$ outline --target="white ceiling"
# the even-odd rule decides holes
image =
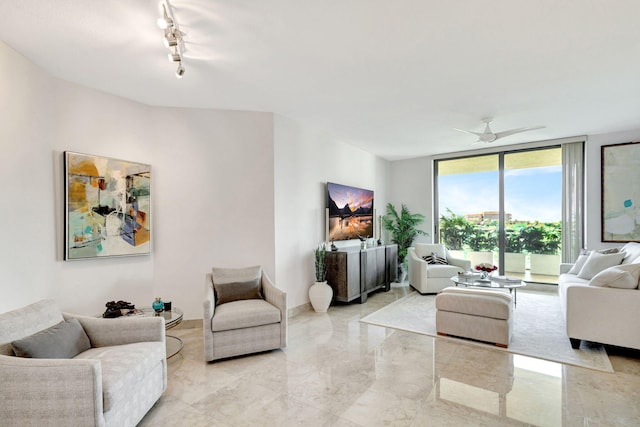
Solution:
[[[173,0],[174,12],[181,30],[186,33],[185,76],[181,81],[174,77],[175,66],[168,61],[156,20],[159,15],[159,0],[0,0],[0,39],[54,76],[151,105],[276,112],[334,134],[336,138],[391,160],[479,148],[473,136],[452,130],[456,128],[483,131],[482,116],[494,116],[493,132],[514,128],[545,125],[545,129],[514,135],[493,144],[499,145],[581,135],[640,129],[640,0],[321,0]]]

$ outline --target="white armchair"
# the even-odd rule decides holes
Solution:
[[[134,317],[120,321],[67,314],[60,311],[53,300],[43,300],[22,308],[0,314],[0,424],[8,426],[39,426],[46,425],[69,426],[136,426],[167,388],[167,374],[164,321],[158,317]]]
[[[471,262],[467,260],[452,257],[447,249],[441,244],[434,244],[416,243],[415,246],[408,249],[408,270],[409,284],[421,294],[427,294],[436,293],[445,288],[452,285],[450,278],[459,272],[463,272],[471,269]],[[429,264],[422,258],[433,253],[446,259],[448,264]]]

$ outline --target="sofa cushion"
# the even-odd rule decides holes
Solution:
[[[436,253],[439,257],[446,258],[447,254],[444,245],[440,244],[416,243],[414,246],[415,254],[420,258]]]
[[[621,250],[625,255],[622,264],[629,264],[633,262],[640,257],[640,243],[633,242],[629,242],[622,247]]]
[[[580,271],[586,262],[589,256],[589,253],[579,254],[578,258],[568,272],[568,274],[573,274],[577,275]]]
[[[577,276],[580,278],[588,280],[592,279],[595,275],[607,268],[620,264],[625,255],[623,252],[610,254],[602,254],[596,251],[590,252],[590,254],[584,265],[581,269]]]
[[[251,299],[235,301],[216,306],[214,315],[211,322],[212,331],[216,332],[235,329],[246,328],[281,322],[281,313],[279,309],[264,300]]]
[[[512,297],[509,293],[496,290],[490,290],[471,288],[448,287],[442,290],[436,297],[435,303],[437,310],[447,311],[497,319],[509,319],[512,312]]]
[[[241,282],[224,283],[220,284],[214,282],[214,288],[216,296],[216,305],[218,305],[238,300],[253,299],[262,299],[260,280],[261,279],[258,278]]]
[[[59,309],[54,301],[50,299],[45,299],[24,307],[0,314],[0,354],[5,355],[14,355],[11,342],[36,333],[64,321],[62,313]]]
[[[103,411],[107,412],[120,400],[129,398],[133,395],[130,390],[139,386],[153,369],[164,360],[166,352],[165,342],[143,342],[105,347],[92,348],[78,355],[73,359],[92,359],[101,361],[103,398]]]
[[[16,356],[28,358],[37,358],[60,359],[72,358],[78,354],[91,348],[90,340],[77,319],[69,319],[27,337],[12,342],[12,347]]]
[[[608,254],[619,253],[622,248],[614,247],[610,248],[601,249],[594,251],[583,249],[580,254],[578,258],[571,268],[568,272],[569,274],[573,274],[577,275],[592,252],[597,252],[601,254]]]
[[[261,278],[262,272],[261,266],[250,266],[252,267],[236,268],[218,268],[216,267],[212,268],[212,281],[216,284],[221,284],[237,282],[243,282]]]
[[[455,275],[459,272],[463,271],[463,269],[457,266],[453,265],[445,265],[435,264],[433,265],[429,264],[427,268],[427,278],[449,278]]]
[[[252,267],[234,268],[212,268],[212,280],[216,297],[216,305],[244,299],[262,298],[261,291],[261,284],[262,270],[261,266],[250,266]]]
[[[429,264],[439,264],[444,265],[448,264],[448,263],[445,257],[440,257],[437,253],[433,252],[433,253],[422,258]]]
[[[560,286],[564,284],[569,285],[577,284],[582,285],[588,285],[589,280],[579,278],[577,275],[566,273],[560,275],[558,279],[558,285]]]
[[[634,289],[638,287],[638,283],[640,279],[640,264],[626,264],[608,268],[595,275],[588,284],[592,286],[629,289]]]

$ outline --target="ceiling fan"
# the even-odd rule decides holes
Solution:
[[[454,130],[478,136],[478,142],[490,143],[494,142],[498,139],[502,138],[518,133],[525,132],[533,130],[545,128],[545,126],[529,127],[520,128],[494,133],[490,130],[490,124],[493,119],[489,117],[487,118],[483,118],[482,120],[485,124],[484,132],[477,132],[454,128]]]

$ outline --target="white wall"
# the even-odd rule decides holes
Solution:
[[[273,115],[266,113],[154,108],[48,77],[34,65],[5,45],[0,43],[0,116],[2,120],[0,127],[0,192],[3,196],[0,224],[0,313],[47,297],[55,298],[62,309],[78,313],[95,314],[103,312],[105,301],[123,299],[141,305],[149,305],[157,295],[185,310],[185,319],[201,318],[205,274],[213,265],[230,266],[262,264],[270,275],[275,275]],[[152,195],[153,253],[149,256],[63,262],[63,154],[65,150],[106,156],[152,164]]]
[[[0,221],[0,310],[33,302],[33,296],[53,295],[52,285],[55,257],[55,239],[54,216],[55,184],[53,180],[52,128],[54,105],[52,97],[42,95],[51,93],[52,80],[28,61],[0,42],[0,191],[1,197]]]
[[[287,290],[289,307],[296,307],[308,302],[308,289],[314,281],[313,249],[325,239],[326,181],[374,190],[374,203],[377,214],[384,214],[387,197],[388,162],[352,146],[339,142],[330,134],[311,128],[291,119],[276,114],[274,121],[275,163],[275,217],[277,286]],[[359,240],[346,243],[336,242],[336,246],[346,244],[359,244]]]
[[[427,216],[427,221],[424,229],[432,234],[433,218],[432,188],[433,184],[433,157],[423,157],[414,159],[395,161],[390,164],[390,178],[388,190],[391,202],[398,205],[402,203],[406,203],[412,212],[418,212]],[[585,207],[586,216],[585,221],[586,236],[585,246],[590,249],[597,249],[608,247],[620,246],[620,243],[602,243],[601,238],[601,178],[600,174],[601,164],[601,146],[640,140],[640,130],[587,136],[586,148],[586,163],[585,172],[586,176]],[[457,157],[462,153],[456,153]]]
[[[379,215],[385,212],[388,162],[288,118],[265,113],[151,107],[52,78],[12,49],[0,42],[0,148],[0,192],[3,196],[0,225],[0,313],[45,298],[54,298],[63,310],[85,314],[102,313],[105,301],[122,299],[140,305],[149,305],[157,295],[183,309],[187,320],[201,318],[205,273],[213,266],[242,266],[260,264],[288,295],[290,308],[308,303],[308,288],[313,282],[312,250],[325,236],[326,181],[374,189]],[[63,151],[73,151],[147,163],[152,165],[152,254],[147,256],[71,261],[63,261],[64,223]]]
[[[403,203],[406,205],[411,213],[418,213],[425,216],[425,222],[418,227],[428,233],[428,236],[417,236],[414,242],[433,242],[433,202],[432,204],[433,178],[432,161],[431,157],[421,157],[419,158],[391,162],[388,194],[389,192],[389,200],[398,211]]]

